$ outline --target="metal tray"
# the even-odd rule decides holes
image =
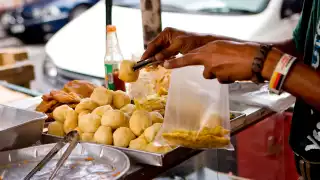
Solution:
[[[41,138],[42,131],[44,126],[45,120],[47,117],[45,114],[37,112],[20,109],[15,108],[3,105],[0,105],[0,151],[7,150],[23,148],[30,146],[36,142]]]
[[[55,179],[119,179],[130,169],[130,163],[129,159],[125,154],[118,150],[101,145],[86,143],[82,143],[77,145],[62,168],[59,171]],[[55,144],[49,144],[47,145],[43,145],[31,147],[23,149],[3,152],[0,152],[0,169],[1,179],[18,180],[24,178],[51,149]],[[48,179],[58,160],[66,149],[66,145],[44,168],[35,175],[32,179]]]
[[[161,154],[148,152],[145,151],[135,150],[127,148],[123,148],[114,146],[105,145],[103,146],[114,148],[119,150],[123,152],[129,156],[134,162],[156,166],[164,166],[168,160],[169,161],[171,159],[186,153],[188,151],[190,151],[190,149],[181,147],[176,148],[169,152],[165,154]],[[42,136],[41,143],[45,144],[57,142],[62,139],[60,137],[49,135],[44,133]],[[244,114],[237,112],[230,112],[232,113],[236,116],[235,118],[231,120],[231,127],[233,122],[236,122],[242,119],[245,119],[245,114]]]

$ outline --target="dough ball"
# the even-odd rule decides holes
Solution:
[[[146,139],[148,142],[152,142],[157,134],[161,128],[162,127],[162,123],[156,123],[146,129],[144,132],[144,135]]]
[[[64,136],[65,134],[64,135],[63,124],[61,122],[55,121],[51,123],[50,123],[48,127],[48,134],[56,136]]]
[[[93,139],[94,133],[82,133],[81,136],[81,141],[88,142],[94,142]]]
[[[93,114],[87,114],[79,117],[78,125],[81,131],[89,133],[94,133],[100,127],[101,123],[101,117],[97,115]]]
[[[106,87],[97,87],[97,89],[96,87],[90,97],[90,99],[91,99],[99,105],[99,106],[108,105],[112,103],[113,93],[114,92],[110,90],[105,88]]]
[[[125,92],[118,90],[114,92],[113,99],[113,106],[117,109],[119,109],[128,104],[130,104],[131,100],[129,96],[125,93]]]
[[[70,110],[68,110],[66,114],[66,119],[63,126],[64,130],[64,131],[66,134],[73,130],[74,129],[78,126],[78,116],[77,112],[76,112],[72,109]]]
[[[107,112],[109,110],[113,110],[113,108],[109,105],[106,105],[98,107],[92,111],[92,114],[94,114],[98,115],[102,117],[106,111]]]
[[[123,112],[119,110],[109,110],[102,116],[101,123],[102,125],[111,127],[114,130],[120,127],[128,127],[128,120]]]
[[[125,82],[134,82],[138,79],[139,75],[139,70],[135,71],[134,72],[133,67],[136,63],[135,61],[125,60],[123,60],[120,65],[119,78]]]
[[[117,129],[113,134],[113,142],[115,146],[121,147],[125,147],[125,148],[129,146],[130,141],[136,138],[132,131],[127,127],[121,127]]]
[[[156,111],[152,111],[151,113],[150,111],[150,117],[153,123],[163,123],[164,118],[163,117],[160,113]]]
[[[90,114],[90,111],[86,110],[82,111],[78,114],[78,118],[83,115]]]
[[[73,130],[79,131],[78,132],[81,139],[82,132],[83,133],[80,129],[79,127],[77,127]]]
[[[148,112],[144,110],[136,110],[132,115],[129,122],[129,126],[132,131],[136,136],[140,136],[144,131],[146,129],[152,125],[152,121],[150,117],[149,112]]]
[[[112,129],[110,127],[104,126],[100,126],[94,134],[93,140],[95,140],[93,141],[100,144],[111,145],[112,145],[113,141]]]
[[[160,146],[153,144],[155,143],[150,143],[146,146],[145,150],[149,152],[158,153],[163,154],[172,150],[173,149],[169,146]]]
[[[82,99],[80,103],[76,106],[75,111],[80,114],[83,111],[88,111],[93,112],[91,111],[98,107],[98,104],[93,101],[93,100],[89,98],[84,98],[86,99]]]
[[[53,118],[57,121],[62,122],[60,123],[64,123],[66,116],[68,110],[72,110],[72,108],[71,108],[67,105],[62,105],[58,107],[53,110]]]
[[[146,140],[144,136],[139,136],[139,137],[135,139],[130,141],[129,148],[139,150],[145,150],[147,145],[148,145],[148,141]]]
[[[120,110],[125,113],[129,115],[130,117],[132,114],[136,109],[135,105],[131,104],[126,104],[128,105],[123,106]]]

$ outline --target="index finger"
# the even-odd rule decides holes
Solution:
[[[170,69],[179,68],[187,66],[201,65],[203,64],[202,59],[203,61],[202,55],[198,53],[189,53],[187,54],[177,58],[165,61],[164,66],[165,68]]]

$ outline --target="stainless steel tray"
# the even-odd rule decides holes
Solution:
[[[30,146],[40,139],[44,125],[45,121],[48,118],[45,114],[27,110],[19,109],[3,105],[0,105],[0,151],[14,149],[22,148]]]
[[[129,156],[134,162],[151,165],[156,166],[163,166],[171,159],[181,155],[182,154],[186,153],[189,149],[181,147],[179,147],[165,154],[161,154],[153,153],[137,150],[130,149],[128,148],[124,148],[112,146],[105,145],[103,146],[110,147],[120,150]],[[42,135],[41,143],[45,144],[49,143],[53,143],[58,141],[61,140],[61,137],[54,136],[46,134]],[[233,122],[236,122],[242,119],[244,119],[245,116],[246,115],[238,112],[230,112],[232,113],[236,116],[235,118],[231,120],[231,127]]]
[[[129,159],[125,154],[118,150],[101,145],[86,143],[82,143],[77,145],[62,168],[59,171],[55,179],[111,179],[119,179],[130,169],[130,163]],[[31,147],[23,149],[3,152],[0,152],[0,174],[2,179],[15,180],[23,179],[51,149],[55,144],[49,144],[47,145],[43,145]],[[66,149],[66,145],[45,167],[35,175],[32,179],[48,179],[58,160]]]

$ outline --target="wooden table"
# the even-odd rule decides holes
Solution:
[[[24,87],[29,88],[30,86],[30,82],[35,79],[34,67],[33,64],[28,61],[24,61],[20,62],[17,62],[14,64],[2,66],[0,66],[0,80],[3,80],[8,82],[9,83],[15,84]]]

